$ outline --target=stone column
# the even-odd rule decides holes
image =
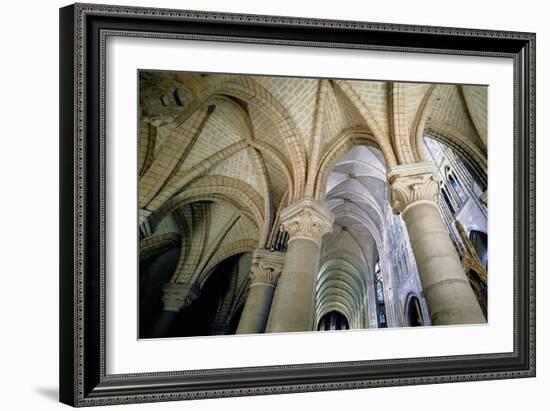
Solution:
[[[200,290],[196,286],[188,284],[169,282],[163,288],[163,295],[162,299],[164,307],[162,312],[155,326],[153,333],[153,337],[158,338],[164,336],[172,324],[178,313],[181,309],[189,305],[199,296]]]
[[[265,249],[260,249],[255,252],[252,262],[250,276],[251,281],[245,304],[236,333],[242,334],[264,333],[272,302],[273,296],[284,262],[284,253],[276,252],[271,252]]]
[[[430,161],[392,167],[388,173],[390,203],[395,213],[400,213],[405,222],[423,288],[423,293],[429,309],[432,325],[468,324],[485,323],[486,320],[462,267],[459,257],[441,216],[439,206],[439,185],[434,166]]]
[[[333,213],[312,198],[305,198],[283,209],[280,216],[282,228],[289,233],[288,247],[282,272],[273,298],[273,302],[267,325],[266,332],[281,332],[304,331],[312,330],[314,308],[316,279],[318,272],[321,239],[323,235],[331,231],[334,218]]]

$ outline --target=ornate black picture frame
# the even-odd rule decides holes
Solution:
[[[328,390],[529,377],[535,376],[535,34],[529,33],[326,20],[83,4],[76,4],[60,9],[60,236],[60,401],[75,406],[83,406]],[[203,371],[175,370],[169,372],[110,375],[105,372],[105,232],[105,117],[104,104],[106,36],[127,36],[286,45],[494,57],[513,59],[514,70],[514,352],[460,356],[343,362],[221,369]]]

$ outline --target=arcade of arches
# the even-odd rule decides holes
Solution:
[[[431,84],[141,71],[140,80],[139,188],[140,286],[139,330],[141,338],[420,326],[481,323],[487,322],[487,87]]]

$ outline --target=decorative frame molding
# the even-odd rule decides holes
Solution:
[[[84,4],[74,4],[60,10],[60,350],[60,401],[75,406],[85,406],[312,391],[528,377],[535,377],[535,34],[531,33],[269,16]],[[514,352],[507,353],[293,365],[189,371],[107,375],[105,371],[105,121],[105,38],[112,35],[123,36],[225,41],[229,42],[289,45],[512,58],[514,66]]]

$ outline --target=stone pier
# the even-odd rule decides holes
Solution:
[[[289,233],[288,247],[282,272],[275,293],[266,331],[271,333],[278,332],[307,331],[312,330],[315,298],[315,286],[319,265],[321,240],[323,235],[331,231],[334,218],[332,213],[313,198],[304,198],[282,210],[280,217],[282,228]]]
[[[245,304],[236,333],[242,334],[264,333],[272,302],[274,291],[281,273],[284,261],[284,253],[274,252],[264,249],[259,249],[254,254],[250,275],[251,280],[247,298]]]
[[[485,318],[463,268],[456,250],[440,214],[439,203],[439,183],[432,162],[425,162],[392,167],[388,173],[388,182],[390,201],[394,211],[402,216],[406,226],[418,269],[425,299],[427,303],[433,325],[467,324],[486,323]]]

